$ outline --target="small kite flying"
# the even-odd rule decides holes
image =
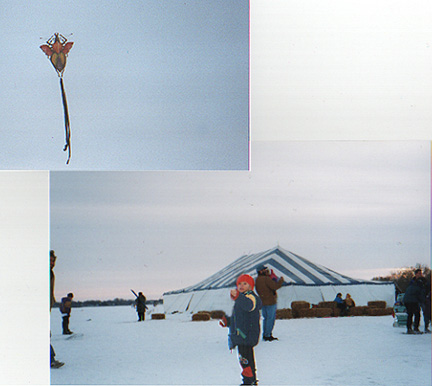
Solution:
[[[66,96],[63,81],[63,75],[65,68],[67,55],[72,48],[73,42],[67,42],[67,39],[59,33],[55,33],[51,38],[47,40],[46,44],[40,46],[43,52],[47,55],[58,74],[60,78],[60,82],[64,112],[66,145],[65,143],[64,151],[68,150],[68,158],[66,164],[68,164],[71,157],[70,130],[69,117]]]

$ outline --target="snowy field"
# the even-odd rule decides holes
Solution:
[[[227,329],[219,326],[217,320],[205,322],[192,322],[190,314],[167,315],[167,320],[151,320],[150,313],[162,311],[149,309],[145,322],[137,322],[136,313],[131,306],[73,308],[70,321],[70,329],[76,333],[68,337],[61,334],[61,315],[57,309],[51,311],[52,343],[57,354],[56,359],[66,363],[62,368],[51,370],[51,384],[133,384],[156,385],[237,385],[241,383],[239,366],[236,351],[230,352],[227,346]],[[362,385],[402,386],[413,385],[431,386],[431,334],[411,335],[402,334],[406,329],[392,327],[393,320],[392,316],[361,317],[277,320],[274,333],[280,341],[259,343],[255,350],[259,385]]]

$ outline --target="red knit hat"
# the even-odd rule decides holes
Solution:
[[[251,276],[246,274],[243,274],[239,276],[236,282],[237,287],[240,282],[244,282],[248,283],[251,287],[251,290],[255,289],[254,288],[254,280]]]

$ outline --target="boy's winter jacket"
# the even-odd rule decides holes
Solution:
[[[229,322],[229,329],[230,327],[229,337],[232,344],[230,348],[234,348],[238,345],[245,345],[254,346],[258,344],[260,333],[260,325],[259,321],[260,317],[260,310],[262,307],[262,300],[252,291],[248,291],[244,293],[240,293],[235,302],[232,315]]]

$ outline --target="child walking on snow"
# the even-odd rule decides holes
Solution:
[[[235,301],[231,317],[228,321],[225,316],[221,321],[221,325],[225,327],[229,326],[229,349],[237,347],[239,360],[242,371],[243,385],[257,385],[256,372],[256,368],[254,354],[254,347],[258,344],[260,333],[260,326],[259,322],[262,303],[259,297],[253,292],[254,286],[254,279],[248,275],[241,275],[237,280],[237,288],[230,291],[231,298]]]

